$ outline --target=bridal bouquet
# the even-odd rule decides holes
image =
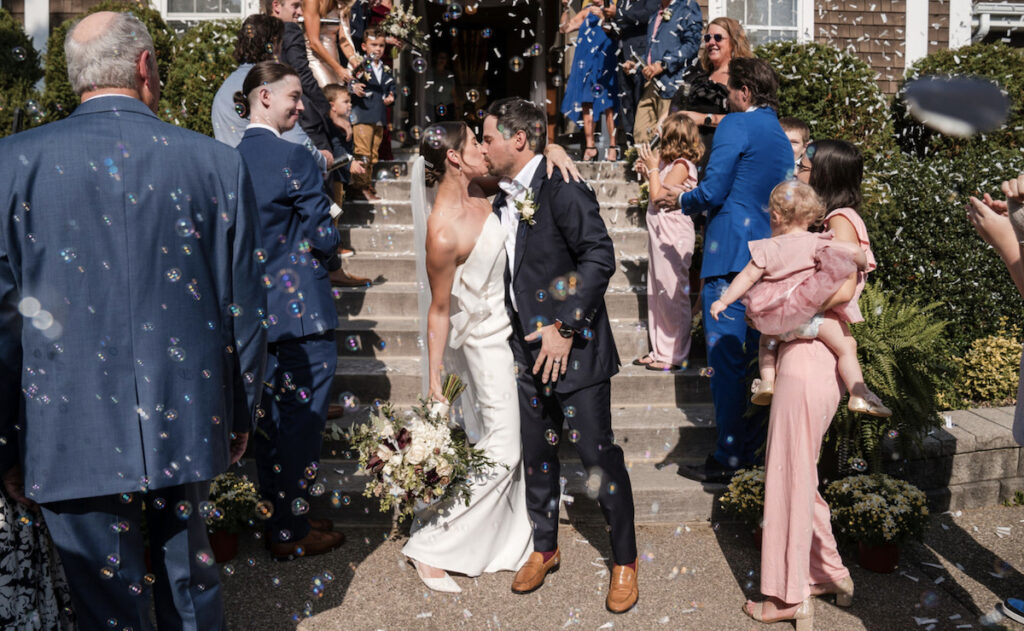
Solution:
[[[423,50],[426,46],[423,35],[419,30],[419,23],[421,18],[414,15],[411,10],[407,11],[400,1],[395,2],[389,13],[385,17],[377,26],[378,31],[389,37],[393,37],[405,43],[418,50]]]
[[[428,504],[450,499],[468,504],[470,499],[469,471],[494,465],[482,450],[471,447],[463,430],[449,424],[447,405],[421,401],[420,405],[400,417],[390,402],[380,405],[371,414],[370,422],[354,428],[352,443],[359,453],[359,465],[371,475],[363,496],[379,499],[381,511],[393,510],[399,520],[414,514],[418,504]],[[455,401],[465,388],[458,376],[449,373],[443,385],[443,395],[450,403]]]

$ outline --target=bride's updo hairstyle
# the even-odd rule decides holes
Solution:
[[[298,77],[297,72],[288,65],[269,60],[257,63],[247,74],[241,90],[234,93],[233,98],[236,111],[241,118],[249,118],[251,111],[251,103],[250,99],[254,98],[253,93],[259,86],[272,84],[290,75]]]
[[[453,150],[461,154],[469,131],[468,125],[461,121],[441,122],[430,126],[424,131],[420,146],[419,153],[425,160],[425,182],[428,187],[433,187],[442,179],[447,169],[447,151]]]

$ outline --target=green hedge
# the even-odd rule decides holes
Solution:
[[[40,64],[41,58],[32,41],[26,34],[21,24],[11,16],[9,12],[0,7],[0,137],[10,134],[15,110],[20,109],[24,110],[23,126],[28,127],[42,122],[43,112],[39,103],[40,97],[33,85],[44,75]]]
[[[172,123],[204,134],[212,136],[211,107],[215,93],[229,74],[235,70],[238,64],[233,57],[234,46],[241,23],[239,20],[205,22],[187,31],[176,42],[174,55],[175,63],[166,78],[160,116]]]
[[[819,44],[798,44],[790,42],[779,42],[760,46],[755,51],[757,56],[769,62],[779,75],[779,116],[796,116],[807,122],[815,139],[835,138],[848,141],[857,145],[869,163],[886,161],[895,151],[887,101],[875,82],[874,73],[866,63],[855,56],[835,48]]]
[[[1000,197],[999,183],[1024,171],[1024,154],[1015,149],[969,144],[958,155],[922,157],[898,155],[887,165],[876,165],[876,170],[869,174],[868,193],[862,210],[879,268],[870,276],[886,286],[923,302],[939,301],[936,315],[950,323],[946,333],[957,354],[963,353],[973,340],[999,332],[1001,316],[1013,325],[1022,323],[1021,300],[1000,259],[980,238],[966,219],[965,205],[969,196],[988,192]]]
[[[74,20],[68,20],[52,31],[48,40],[46,57],[44,103],[49,120],[56,120],[66,117],[79,104],[79,99],[72,90],[67,74],[66,60],[64,53],[64,39]],[[174,33],[166,24],[158,11],[152,8],[143,0],[105,0],[92,7],[83,15],[104,11],[131,12],[145,24],[154,42],[161,79],[165,81],[174,65],[173,60]]]
[[[932,154],[953,155],[971,148],[989,147],[993,146],[1017,148],[1024,147],[1024,75],[1021,71],[1024,66],[1024,51],[999,43],[989,44],[980,43],[954,50],[941,50],[918,61],[908,70],[906,82],[924,75],[971,75],[990,79],[1006,91],[1011,100],[1011,117],[1002,129],[968,139],[960,139],[943,136],[929,130],[908,115],[904,101],[900,98],[895,99],[892,107],[894,123],[900,146],[906,151],[926,156]]]

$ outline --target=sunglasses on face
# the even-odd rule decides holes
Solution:
[[[704,43],[709,43],[713,39],[717,43],[721,43],[725,39],[727,39],[727,37],[721,34],[718,33],[714,34],[704,34],[703,39]]]

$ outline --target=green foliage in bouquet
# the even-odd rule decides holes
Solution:
[[[908,114],[905,101],[898,97],[892,103],[892,117],[900,146],[906,151],[926,156],[936,154],[950,157],[968,150],[996,147],[1016,149],[1024,148],[1024,75],[1019,70],[1024,64],[1024,51],[1002,43],[975,43],[955,50],[941,49],[917,61],[908,69],[904,83],[928,75],[968,75],[991,80],[1009,95],[1011,102],[1010,116],[1006,124],[1000,129],[970,138],[954,138],[931,131]]]
[[[929,517],[925,493],[908,482],[892,478],[883,474],[848,476],[829,484],[824,494],[831,510],[833,530],[837,537],[850,542],[861,542],[872,545],[889,544],[899,544],[911,538],[921,539]]]
[[[48,120],[59,120],[69,115],[79,103],[79,99],[72,89],[68,79],[64,45],[65,38],[76,18],[66,21],[52,31],[48,40],[45,67],[45,89],[43,98]],[[161,79],[166,82],[174,63],[173,50],[175,36],[172,30],[167,26],[158,10],[152,8],[146,0],[105,0],[86,10],[86,15],[102,11],[129,12],[134,14],[147,28],[153,40]]]
[[[1020,328],[1007,326],[1006,318],[1001,318],[1000,329],[994,334],[974,340],[965,354],[953,360],[956,371],[953,382],[956,386],[957,400],[947,407],[972,407],[980,402],[987,403],[1007,404],[1014,402],[1017,393],[1019,368],[1021,355]]]
[[[760,526],[763,520],[765,484],[765,471],[764,467],[759,466],[748,469],[740,469],[733,476],[725,492],[720,496],[718,500],[726,514],[751,526]]]
[[[937,304],[922,306],[916,302],[883,290],[879,285],[870,284],[865,287],[859,305],[866,321],[849,326],[858,344],[858,354],[867,385],[894,411],[890,418],[881,418],[851,413],[841,402],[830,431],[836,433],[841,466],[850,462],[870,464],[872,472],[881,472],[882,441],[885,436],[895,439],[904,448],[921,440],[929,430],[939,426],[937,390],[948,369],[943,357],[947,356],[942,336],[946,323],[935,316]]]
[[[205,516],[208,527],[237,534],[251,529],[260,497],[254,484],[249,479],[227,472],[215,477],[211,485],[210,500],[215,505],[215,509]]]
[[[187,31],[177,40],[174,50],[175,64],[164,78],[165,85],[161,107],[161,117],[172,123],[212,137],[211,109],[214,96],[223,82],[238,66],[233,56],[234,46],[241,24],[240,20],[220,20],[216,21],[205,21]]]
[[[371,476],[363,496],[378,499],[381,512],[393,511],[398,520],[413,516],[419,503],[427,505],[443,501],[469,503],[471,495],[471,474],[496,465],[482,450],[472,447],[464,431],[449,424],[447,416],[436,411],[432,402],[422,401],[407,414],[399,415],[391,402],[382,403],[371,412],[370,423],[357,426],[353,429],[352,446],[359,451],[359,466]],[[449,402],[454,402],[464,388],[457,376],[449,375],[442,392]]]
[[[0,8],[0,138],[11,133],[15,109],[21,109],[24,113],[22,127],[26,128],[42,122],[44,113],[39,104],[40,96],[33,86],[43,75],[39,54],[33,45],[32,39],[26,35],[22,26],[8,11]]]
[[[856,56],[833,47],[814,43],[775,42],[759,46],[754,53],[772,65],[779,77],[779,117],[793,116],[803,119],[810,127],[812,139],[834,138],[848,141],[858,146],[868,164],[883,161],[896,152],[887,101],[875,82],[875,73],[867,64]]]
[[[969,148],[956,156],[924,159],[900,155],[887,164],[866,171],[865,198],[861,214],[865,221],[878,265],[871,278],[922,303],[939,301],[934,315],[949,322],[945,335],[952,345],[954,355],[963,354],[974,340],[998,332],[1000,319],[1007,316],[1009,324],[1018,325],[1023,321],[1019,296],[1001,260],[980,238],[966,219],[964,209],[969,197],[987,192],[1002,198],[999,188],[1001,181],[1014,177],[1024,169],[1024,153],[1017,150],[990,146]]]

